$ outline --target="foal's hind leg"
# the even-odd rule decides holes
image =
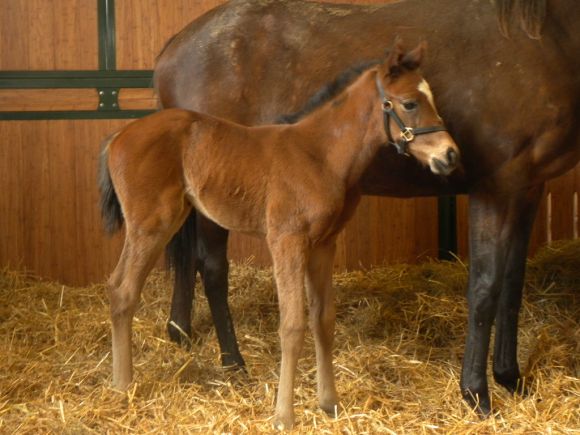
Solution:
[[[154,265],[163,247],[163,241],[158,235],[146,236],[128,233],[124,248],[119,262],[120,272],[115,271],[113,275],[115,277],[122,273],[122,279],[116,279],[117,283],[111,290],[110,305],[112,325],[113,387],[125,390],[132,380],[132,320],[138,304],[141,291],[147,276]]]
[[[336,417],[337,412],[338,398],[335,385],[332,356],[334,337],[336,312],[335,307],[335,294],[332,282],[332,276],[335,248],[335,241],[315,248],[311,253],[306,274],[306,287],[309,300],[309,309],[310,327],[314,336],[316,351],[319,404],[326,413]]]
[[[119,263],[112,276],[111,283],[111,308],[112,330],[113,382],[113,386],[120,389],[126,389],[132,379],[132,321],[146,277],[152,269],[162,250],[172,235],[183,221],[186,215],[178,206],[174,212],[164,210],[165,214],[157,217],[153,211],[146,219],[154,225],[147,225],[126,215],[127,229],[126,239]]]

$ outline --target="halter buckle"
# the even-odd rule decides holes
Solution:
[[[391,100],[385,99],[382,104],[382,108],[384,112],[391,112],[393,109],[393,104]]]
[[[410,142],[413,141],[415,136],[412,128],[411,128],[408,127],[402,130],[401,131],[400,135],[406,142]]]

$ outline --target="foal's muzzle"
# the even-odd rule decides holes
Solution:
[[[458,153],[454,148],[450,147],[447,150],[447,151],[443,157],[433,157],[430,162],[430,168],[433,173],[446,176],[448,175],[456,169],[458,164]]]

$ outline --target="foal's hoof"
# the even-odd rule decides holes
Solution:
[[[294,415],[276,415],[273,422],[273,427],[275,430],[280,431],[291,430],[294,426]]]
[[[180,327],[177,323],[171,320],[167,325],[167,331],[171,341],[179,345],[184,347],[189,350],[192,344],[192,335],[191,328],[184,328]]]
[[[320,408],[330,417],[335,419],[338,418],[338,404],[334,403],[330,404],[320,404]]]

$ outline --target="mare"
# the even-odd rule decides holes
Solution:
[[[401,197],[469,193],[469,239],[468,326],[460,385],[463,398],[485,416],[491,411],[486,371],[491,329],[495,321],[493,378],[512,393],[521,391],[521,375],[517,360],[517,331],[529,237],[545,181],[575,166],[580,156],[580,8],[575,0],[409,0],[383,5],[334,5],[293,0],[233,0],[196,19],[168,42],[155,67],[155,83],[162,107],[180,107],[202,111],[247,125],[271,123],[284,114],[298,110],[325,80],[357,62],[379,58],[382,54],[375,41],[392,39],[397,33],[408,42],[427,39],[431,52],[421,68],[437,97],[439,110],[461,151],[465,171],[442,182],[411,160],[397,156],[392,149],[381,149],[360,182],[363,194]],[[200,270],[220,342],[223,363],[243,366],[227,304],[227,231],[199,216],[191,216],[169,248],[177,272],[169,333],[177,339],[173,324],[190,334],[192,292],[195,273]]]
[[[359,180],[381,146],[389,142],[392,132],[400,131],[399,146],[437,174],[448,175],[457,167],[459,152],[436,111],[428,85],[418,71],[424,46],[403,54],[397,44],[384,62],[369,68],[334,98],[322,102],[297,124],[247,127],[207,115],[180,109],[167,109],[136,121],[113,136],[105,147],[101,172],[102,212],[110,229],[118,228],[125,220],[126,236],[120,259],[109,281],[111,294],[113,385],[124,390],[132,380],[131,325],[145,279],[162,251],[193,209],[225,228],[265,237],[272,256],[280,310],[281,369],[274,425],[279,428],[290,428],[294,422],[293,400],[295,370],[302,347],[305,327],[304,300],[305,286],[310,308],[310,324],[316,343],[319,403],[326,412],[334,412],[338,403],[332,364],[335,315],[332,275],[336,236],[354,211],[360,197]]]

